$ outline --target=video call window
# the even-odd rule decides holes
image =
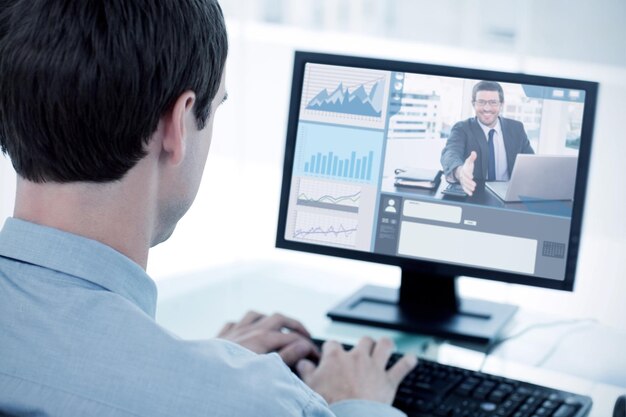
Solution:
[[[396,256],[465,265],[554,279],[563,279],[583,114],[584,91],[541,86],[307,63],[304,72],[285,236],[289,240]],[[452,195],[447,189],[459,184],[456,169],[468,166],[478,187],[473,195]],[[409,179],[399,184],[400,175]]]

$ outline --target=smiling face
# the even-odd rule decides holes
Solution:
[[[476,116],[481,123],[489,127],[493,127],[496,125],[501,109],[502,105],[498,91],[481,90],[476,93],[476,97],[474,103],[474,107]]]

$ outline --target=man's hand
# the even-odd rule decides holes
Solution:
[[[400,383],[404,378],[417,364],[417,359],[413,356],[404,356],[388,370],[384,369],[394,349],[393,341],[383,337],[378,343],[367,337],[360,340],[356,346],[350,351],[345,351],[341,345],[334,341],[326,341],[322,347],[322,355],[318,367],[306,359],[299,361],[296,370],[305,383],[325,398],[328,404],[343,400],[352,399],[362,399],[391,404]]]
[[[270,352],[277,352],[288,366],[292,367],[300,360],[307,357],[318,357],[319,353],[316,347],[310,340],[310,334],[300,322],[279,314],[268,316],[256,312],[250,311],[238,322],[228,322],[221,330],[217,337],[237,343],[256,353],[262,354]]]
[[[464,191],[470,196],[472,195],[476,187],[476,183],[473,179],[474,164],[477,157],[476,151],[472,151],[471,153],[465,161],[464,164],[456,168],[455,172],[455,176],[460,183]]]

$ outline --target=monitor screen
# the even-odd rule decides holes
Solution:
[[[431,270],[568,290],[572,290],[584,198],[597,84],[573,80],[394,61],[296,52],[277,246]]]

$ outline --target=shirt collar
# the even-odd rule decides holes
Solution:
[[[76,277],[93,283],[126,298],[150,316],[155,317],[157,294],[157,289],[154,282],[139,265],[110,247],[97,241],[48,227],[9,217],[0,233],[0,256],[36,265]]]
[[[491,129],[495,130],[497,135],[501,135],[501,124],[500,117],[498,117],[497,124],[493,127],[489,127],[485,125],[476,118],[476,120],[481,128],[484,132],[485,133],[485,137],[488,137],[488,134]]]

